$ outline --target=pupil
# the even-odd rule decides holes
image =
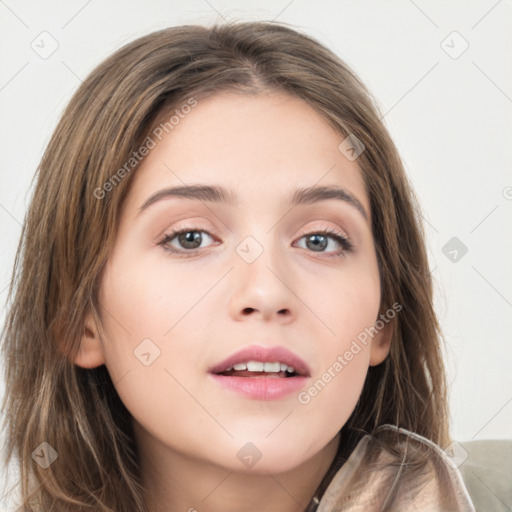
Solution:
[[[198,248],[201,244],[201,234],[196,231],[192,231],[184,233],[179,235],[179,240],[183,247],[188,248]]]
[[[313,250],[317,250],[317,248],[324,249],[327,247],[327,236],[315,234],[310,236],[307,240],[306,244],[307,244],[308,248],[312,248]],[[311,242],[312,246],[309,245]]]

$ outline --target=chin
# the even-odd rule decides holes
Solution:
[[[311,454],[311,441],[292,437],[284,434],[272,433],[267,439],[268,429],[264,435],[254,436],[246,435],[239,437],[230,442],[230,451],[234,456],[229,461],[224,458],[224,462],[230,466],[230,470],[251,474],[276,474],[290,471],[299,466],[323,448],[319,445]]]
[[[302,454],[297,454],[292,451],[276,450],[261,450],[261,456],[258,460],[254,459],[251,466],[250,462],[247,465],[240,461],[238,455],[234,455],[237,457],[235,464],[230,464],[229,470],[244,474],[261,475],[275,475],[285,473],[291,471],[303,463],[308,459]],[[231,463],[234,461],[231,458]]]

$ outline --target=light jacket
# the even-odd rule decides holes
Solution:
[[[452,459],[437,445],[424,437],[404,429],[391,425],[383,425],[378,427],[373,435],[363,434],[346,460],[338,456],[334,461],[306,511],[312,512],[476,512],[457,466],[456,460]]]

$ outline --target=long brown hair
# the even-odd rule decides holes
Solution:
[[[84,318],[89,311],[99,319],[98,286],[116,234],[120,210],[138,165],[125,166],[163,117],[193,99],[197,102],[222,90],[253,94],[268,90],[284,91],[308,102],[340,135],[340,141],[352,134],[366,147],[358,159],[370,201],[373,231],[380,272],[383,310],[396,302],[404,307],[395,318],[390,354],[381,365],[370,367],[361,397],[346,426],[372,433],[377,426],[388,422],[421,434],[442,446],[448,443],[448,418],[440,332],[433,307],[431,279],[417,206],[398,154],[370,93],[345,63],[318,42],[282,23],[248,22],[212,26],[180,26],[157,31],[127,44],[98,66],[81,85],[67,107],[51,139],[38,169],[35,191],[25,219],[8,297],[8,313],[2,337],[6,379],[5,411],[7,431],[6,464],[15,456],[19,461],[23,510],[79,511],[88,506],[101,511],[145,511],[145,507],[130,416],[116,392],[104,365],[88,371],[72,364],[84,331]],[[31,455],[46,442],[58,453],[58,461],[43,469]]]

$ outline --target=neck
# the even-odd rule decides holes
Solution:
[[[291,470],[275,474],[268,473],[237,472],[201,459],[193,458],[161,444],[146,433],[135,422],[135,431],[138,448],[142,483],[146,492],[147,512],[166,512],[173,510],[188,512],[261,512],[261,510],[271,510],[275,512],[304,512],[334,459],[338,449],[339,435],[332,439],[321,451]]]

